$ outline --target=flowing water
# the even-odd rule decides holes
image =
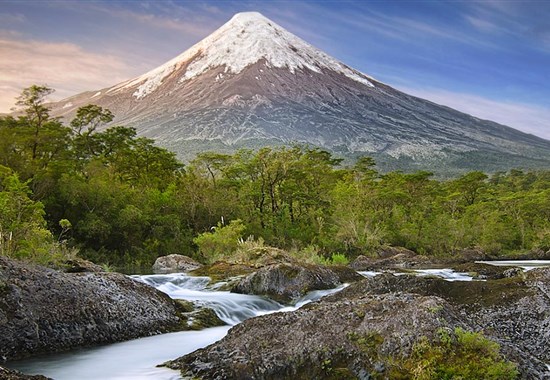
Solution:
[[[272,300],[257,296],[237,294],[218,290],[223,283],[209,285],[210,279],[206,277],[192,277],[185,274],[154,275],[132,276],[135,280],[146,283],[166,293],[175,299],[184,299],[213,309],[228,326],[211,328],[200,331],[190,331],[165,334],[92,348],[75,350],[67,353],[49,355],[15,362],[7,363],[7,366],[29,374],[42,374],[57,380],[173,380],[180,379],[179,373],[165,368],[157,368],[156,365],[181,356],[220,340],[226,335],[230,327],[252,317],[275,312],[293,311],[307,303],[317,300],[323,296],[343,289],[346,285],[330,290],[313,291],[297,301],[293,306],[284,306]],[[420,276],[438,276],[449,281],[471,281],[472,277],[465,273],[454,272],[450,269],[425,269],[413,271]],[[491,261],[482,263],[497,265],[519,266],[527,270],[537,267],[550,266],[550,261]],[[383,272],[365,271],[359,273],[367,277],[373,277]]]
[[[146,283],[166,293],[173,298],[191,301],[196,304],[212,308],[216,313],[228,326],[211,328],[200,331],[189,331],[165,334],[97,347],[72,351],[67,353],[55,354],[8,363],[8,367],[30,374],[41,374],[57,380],[144,380],[148,379],[163,380],[171,380],[180,379],[179,372],[163,368],[157,368],[156,365],[181,356],[220,340],[226,335],[230,327],[252,317],[275,312],[292,311],[310,302],[343,289],[346,284],[334,289],[310,292],[299,300],[292,306],[284,306],[274,301],[259,296],[238,294],[216,290],[220,285],[209,286],[210,279],[206,277],[192,277],[182,273],[178,274],[130,276],[136,280]]]
[[[451,269],[417,269],[410,272],[390,272],[397,276],[411,274],[415,274],[419,276],[436,276],[448,281],[472,281],[474,278],[467,273],[460,272],[456,272]],[[372,271],[359,271],[358,273],[368,278],[374,277],[383,273],[384,272]]]
[[[476,263],[480,263],[492,265],[497,266],[506,266],[521,267],[526,271],[541,267],[546,267],[550,266],[550,260],[503,260],[499,261],[495,260],[496,261],[476,261]]]

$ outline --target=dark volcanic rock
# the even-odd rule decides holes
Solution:
[[[397,276],[386,274],[354,284],[341,291],[337,297],[328,295],[327,300],[360,297],[366,294],[379,294],[408,292],[426,296],[437,296],[443,298],[459,310],[464,317],[478,329],[502,343],[510,343],[534,357],[533,359],[524,359],[528,362],[550,362],[550,307],[550,268],[532,270],[521,276],[489,281],[451,282],[436,278],[428,278],[409,275]],[[523,363],[522,367],[524,371],[528,364]]]
[[[356,258],[350,265],[354,270],[365,271],[370,270],[374,271],[378,270],[397,269],[402,269],[421,268],[429,266],[431,267],[434,262],[434,260],[425,256],[418,255],[411,251],[404,249],[404,251],[391,256],[386,256],[382,258],[374,258],[361,255]]]
[[[23,374],[18,371],[13,370],[0,366],[0,379],[5,380],[53,380],[51,379],[41,375],[27,375]]]
[[[181,305],[172,300],[165,294],[118,273],[65,273],[0,257],[0,360],[9,360],[41,353],[48,353],[76,347],[119,341],[179,329],[185,321],[179,316],[182,309]]]
[[[175,254],[164,256],[157,258],[153,266],[153,271],[157,273],[186,272],[200,268],[202,265],[193,259],[187,256]]]
[[[437,297],[426,297],[408,294],[383,294],[351,299],[343,299],[333,302],[315,302],[292,313],[278,313],[248,320],[230,330],[228,336],[215,344],[168,363],[169,368],[181,369],[183,374],[204,379],[352,379],[388,378],[386,371],[390,363],[389,355],[409,355],[414,344],[423,337],[433,338],[440,327],[452,331],[456,327],[469,328],[445,301]]]
[[[457,264],[455,265],[451,265],[452,269],[457,272],[466,272],[476,279],[484,280],[493,279],[500,279],[512,277],[519,276],[523,273],[522,269],[517,267],[503,266],[499,266],[481,263],[470,262],[468,263]]]
[[[413,344],[424,337],[432,340],[441,328],[451,332],[455,327],[484,331],[488,337],[498,342],[507,358],[518,364],[522,379],[544,379],[550,376],[544,363],[548,350],[548,296],[550,271],[539,270],[524,277],[483,282],[449,282],[436,278],[384,275],[354,283],[345,289],[291,313],[277,313],[248,320],[233,328],[225,338],[210,346],[168,363],[169,368],[179,369],[186,375],[206,379],[349,379],[391,378],[389,369],[396,358],[410,354]]]
[[[363,278],[350,268],[340,267],[333,269],[329,267],[307,264],[298,264],[282,263],[261,268],[256,272],[249,275],[241,280],[233,287],[232,291],[237,293],[263,295],[267,296],[281,302],[289,302],[298,298],[313,290],[331,289],[339,285],[344,282],[352,282]]]

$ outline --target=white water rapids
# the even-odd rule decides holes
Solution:
[[[293,311],[307,303],[317,300],[323,296],[343,289],[345,284],[335,289],[311,292],[296,302],[294,306],[284,306],[274,301],[258,296],[238,294],[216,290],[224,283],[208,286],[210,279],[206,277],[192,277],[185,274],[167,274],[161,275],[131,276],[136,280],[146,283],[166,293],[175,299],[183,299],[212,308],[228,326],[210,328],[200,331],[190,331],[165,334],[91,348],[74,350],[67,353],[49,355],[8,363],[8,367],[30,374],[41,374],[57,380],[174,380],[181,379],[178,372],[155,366],[169,360],[177,358],[213,343],[223,338],[232,326],[252,317],[275,312]],[[450,281],[471,281],[472,277],[465,273],[455,272],[449,269],[426,269],[413,271],[422,276],[438,276]],[[485,262],[485,264],[519,266],[526,270],[541,266],[550,266],[550,261],[517,261]],[[383,272],[360,272],[364,277],[373,277]]]
[[[174,380],[180,379],[179,372],[155,366],[168,360],[175,359],[220,340],[226,335],[230,327],[252,317],[275,312],[293,311],[307,303],[317,300],[323,296],[343,289],[345,285],[330,290],[312,291],[297,301],[294,306],[284,306],[274,301],[258,296],[239,294],[215,290],[218,284],[212,287],[208,286],[210,279],[206,277],[193,277],[180,273],[178,274],[131,276],[137,280],[146,283],[166,293],[174,299],[184,299],[213,309],[216,313],[228,326],[210,328],[199,331],[189,331],[165,334],[97,347],[77,350],[66,353],[49,355],[8,363],[8,367],[30,374],[41,374],[56,380]]]

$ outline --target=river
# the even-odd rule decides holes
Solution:
[[[180,379],[179,372],[155,366],[168,360],[174,359],[222,339],[231,327],[249,318],[269,313],[292,311],[323,296],[343,289],[344,285],[334,289],[311,292],[297,301],[293,306],[284,306],[274,301],[258,296],[239,294],[216,290],[224,283],[215,284],[209,287],[210,278],[206,277],[192,277],[182,273],[178,274],[131,276],[138,281],[144,282],[166,293],[175,299],[182,299],[212,308],[228,326],[210,328],[199,331],[189,331],[165,334],[97,347],[76,350],[66,353],[54,354],[8,363],[7,366],[28,374],[41,374],[57,380],[151,380],[173,380]]]
[[[172,380],[181,379],[179,372],[156,366],[168,360],[174,359],[222,339],[231,327],[249,318],[269,313],[293,311],[307,303],[317,300],[326,295],[343,289],[346,285],[330,290],[314,291],[301,298],[292,306],[284,306],[274,301],[258,296],[237,294],[219,290],[224,283],[210,285],[209,277],[193,277],[183,273],[158,275],[135,275],[131,277],[138,281],[144,282],[166,293],[174,299],[184,299],[213,309],[220,318],[229,325],[201,330],[165,334],[97,347],[74,350],[68,353],[54,354],[8,363],[8,367],[30,374],[41,374],[57,380]],[[465,273],[460,273],[447,269],[425,269],[416,271],[417,275],[424,276],[428,275],[441,277],[448,281],[471,281],[472,277]],[[483,262],[488,264],[518,266],[527,270],[542,266],[550,266],[550,261],[538,261],[513,261]],[[358,272],[367,277],[376,276],[382,272]]]

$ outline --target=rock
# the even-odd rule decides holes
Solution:
[[[0,257],[0,356],[5,361],[42,353],[49,353],[84,346],[115,342],[170,331],[180,330],[187,319],[181,317],[183,307],[163,293],[149,286],[117,273],[65,273]]]
[[[363,278],[354,271],[345,267],[334,268],[310,264],[299,264],[282,263],[264,267],[242,279],[233,287],[232,291],[237,293],[262,295],[267,296],[279,302],[288,303],[304,295],[308,292],[314,290],[330,289],[339,285],[344,282],[352,282]]]
[[[443,330],[451,333],[458,327],[468,331],[483,331],[487,337],[499,343],[506,358],[518,364],[521,379],[548,379],[550,375],[544,362],[548,362],[549,330],[547,311],[550,306],[550,268],[530,271],[526,276],[481,282],[450,282],[437,278],[385,274],[357,282],[342,290],[290,313],[277,313],[250,319],[231,329],[224,339],[208,347],[167,363],[170,368],[180,369],[185,376],[207,379],[237,378],[242,379],[347,379],[396,378],[394,371],[402,358],[410,355],[414,345],[425,338],[432,343]]]
[[[188,321],[188,325],[190,330],[200,330],[211,327],[222,326],[227,324],[219,318],[216,313],[212,309],[208,308],[199,308],[199,309],[188,314],[187,313]]]
[[[550,267],[531,270],[521,276],[485,281],[460,282],[450,282],[438,278],[407,275],[395,276],[391,274],[384,274],[351,285],[335,295],[325,297],[326,301],[337,300],[341,297],[351,299],[366,295],[408,292],[426,296],[437,296],[443,298],[464,315],[474,326],[499,342],[512,345],[525,354],[518,359],[524,371],[530,372],[529,363],[550,363],[550,313]],[[531,377],[535,379],[544,377]]]
[[[78,273],[87,272],[96,273],[105,272],[103,267],[92,262],[81,258],[74,259],[65,261],[65,265],[64,269],[66,273]]]
[[[312,303],[292,313],[277,313],[250,319],[231,329],[226,337],[217,343],[165,364],[169,367],[181,370],[183,375],[191,378],[212,379],[352,379],[395,378],[392,374],[399,369],[398,360],[411,354],[414,345],[423,339],[434,340],[442,330],[453,332],[455,328],[472,329],[452,306],[440,298],[401,293],[396,294],[370,295],[354,298],[333,297],[332,302],[322,301]]]
[[[172,255],[162,256],[156,259],[155,263],[153,265],[153,271],[156,273],[163,273],[186,272],[199,268],[203,266],[193,259],[187,256],[175,254],[170,254]]]
[[[492,258],[484,250],[478,247],[471,248],[466,248],[456,251],[453,256],[450,260],[455,262],[464,263],[478,261],[489,260]]]
[[[256,269],[248,265],[240,264],[235,264],[229,263],[222,261],[218,261],[214,263],[194,270],[190,274],[197,276],[207,276],[211,278],[213,282],[217,282],[224,281],[231,279],[235,277],[241,276],[249,274]]]
[[[53,380],[51,379],[41,375],[26,375],[18,371],[9,369],[4,367],[0,366],[0,379],[5,380]]]
[[[387,258],[401,254],[403,254],[410,257],[415,256],[416,256],[416,253],[410,250],[403,247],[399,247],[387,246],[385,245],[378,248],[377,248],[375,252],[377,257],[383,259]]]
[[[414,252],[403,249],[404,251],[388,257],[382,258],[374,258],[361,255],[356,258],[350,265],[353,269],[360,271],[365,271],[369,270],[372,271],[394,269],[404,269],[428,267],[428,266],[432,267],[434,260],[425,256],[415,254]]]
[[[513,277],[521,274],[524,272],[521,268],[506,266],[499,266],[482,263],[469,262],[449,266],[456,272],[465,272],[469,273],[472,277],[479,280],[498,279]]]

